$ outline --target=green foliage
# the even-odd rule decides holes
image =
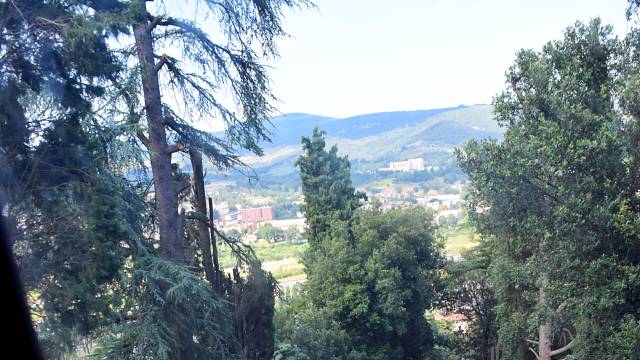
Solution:
[[[181,266],[159,256],[149,254],[137,258],[132,268],[128,271],[126,288],[129,295],[126,309],[131,318],[122,325],[116,325],[111,331],[111,336],[102,339],[100,353],[108,359],[173,359],[180,350],[187,350],[191,358],[204,358],[221,359],[240,358],[238,344],[234,341],[232,320],[230,316],[230,304],[214,293],[210,285],[202,281],[198,275]]]
[[[98,125],[98,116],[91,111],[91,104],[106,92],[106,80],[123,69],[108,49],[107,38],[127,32],[118,25],[105,26],[104,20],[121,10],[113,0],[88,4],[82,12],[78,2],[13,1],[0,3],[0,51],[3,55],[0,64],[0,168],[0,205],[8,214],[8,222],[13,225],[14,252],[18,261],[25,287],[36,298],[31,310],[40,315],[36,324],[48,356],[56,356],[69,350],[74,340],[117,318],[116,309],[122,301],[117,279],[119,270],[128,254],[127,247],[142,233],[140,216],[146,213],[137,191],[121,179],[117,170],[121,163],[113,161],[113,149],[122,143]],[[103,12],[104,18],[98,20],[94,15],[99,7]]]
[[[0,38],[0,48],[5,55],[1,64],[2,70],[0,77],[3,86],[9,80],[22,83],[21,90],[29,89],[37,93],[49,92],[55,95],[59,104],[75,112],[85,112],[89,107],[91,97],[104,94],[104,80],[122,70],[122,66],[108,49],[107,38],[127,34],[127,29],[115,21],[108,23],[105,19],[109,18],[116,19],[119,12],[123,9],[122,4],[114,0],[103,1],[98,4],[91,2],[84,2],[87,11],[81,11],[80,3],[72,1],[25,1],[17,0],[0,4],[0,20],[2,31]],[[96,11],[102,11],[102,17],[95,16]]]
[[[312,139],[303,139],[305,154],[297,162],[300,168],[305,204],[302,208],[307,220],[306,234],[310,244],[303,258],[307,273],[308,310],[295,315],[309,322],[308,329],[295,328],[284,342],[288,342],[299,333],[313,330],[317,339],[322,339],[321,348],[325,348],[330,336],[343,332],[347,335],[347,342],[340,346],[343,354],[353,354],[354,358],[361,356],[377,359],[421,359],[432,350],[433,337],[431,329],[424,316],[425,310],[431,305],[434,287],[437,282],[436,268],[439,264],[440,243],[435,239],[431,213],[421,208],[383,210],[375,202],[370,209],[358,209],[364,196],[355,192],[350,180],[348,159],[337,156],[336,146],[327,153],[322,133],[315,129]],[[329,356],[310,344],[303,344],[302,340],[291,342],[313,357]]]
[[[285,240],[285,234],[283,230],[279,228],[274,227],[271,223],[266,223],[261,225],[258,229],[255,234],[258,239],[262,239],[267,240],[271,242],[277,242]]]
[[[262,270],[258,261],[249,265],[249,270],[246,279],[236,278],[230,292],[230,296],[233,302],[234,319],[236,336],[239,340],[242,351],[243,357],[250,360],[270,359],[274,351],[274,342],[275,332],[273,319],[274,315],[274,306],[277,284],[274,278],[268,273]]]
[[[283,344],[278,347],[275,353],[273,359],[276,360],[311,360],[301,349],[294,345],[288,344]]]
[[[243,148],[261,154],[258,142],[269,138],[266,123],[273,98],[262,59],[276,57],[275,39],[285,34],[280,23],[284,8],[309,4],[304,1],[206,1],[196,4],[197,10],[207,12],[207,27],[226,35],[218,44],[196,24],[161,13],[152,27],[145,1],[18,1],[0,2],[0,208],[13,227],[14,249],[27,289],[34,299],[33,310],[39,316],[38,329],[48,356],[62,356],[80,342],[92,341],[102,331],[110,331],[114,338],[104,339],[106,353],[115,358],[174,358],[186,350],[196,358],[226,358],[250,351],[246,338],[265,338],[258,357],[270,357],[273,347],[269,336],[244,327],[239,335],[232,331],[240,327],[231,315],[231,306],[194,271],[157,257],[152,240],[144,238],[155,233],[162,217],[152,210],[154,201],[146,201],[151,183],[129,183],[122,178],[128,171],[144,169],[150,153],[142,150],[153,130],[142,125],[146,115],[142,101],[141,69],[130,34],[141,22],[150,26],[156,51],[165,46],[182,49],[177,58],[166,57],[161,78],[163,89],[171,90],[175,101],[161,108],[162,144],[176,141],[205,152],[219,168],[238,165],[237,148]],[[235,281],[236,289],[244,292],[236,309],[264,312],[259,327],[269,332],[274,287],[272,281],[261,282],[257,274],[248,281]],[[210,118],[216,116],[226,124],[224,138],[201,131],[182,119]],[[219,98],[230,94],[236,108],[225,108]],[[163,153],[167,169],[171,169],[170,157]],[[153,158],[166,149],[155,146]],[[255,294],[261,301],[251,300]]]
[[[284,230],[284,235],[285,239],[289,245],[293,244],[294,243],[300,243],[304,240],[303,238],[300,230],[296,224],[292,224],[288,228]]]
[[[318,309],[311,304],[308,295],[303,291],[280,302],[276,308],[276,315],[274,319],[276,330],[276,340],[279,345],[276,355],[288,360],[287,356],[312,359],[365,359],[365,354],[355,350],[346,331],[322,309]]]
[[[611,35],[611,29],[594,20],[587,24],[578,23],[567,29],[563,40],[547,43],[541,52],[521,51],[507,75],[508,89],[495,99],[496,119],[507,128],[502,144],[495,141],[470,141],[458,154],[460,165],[472,182],[468,204],[470,216],[483,236],[491,252],[490,281],[497,300],[498,338],[505,358],[522,358],[528,350],[527,339],[536,339],[538,326],[551,323],[553,348],[558,348],[570,341],[562,337],[568,332],[576,334],[571,353],[577,358],[610,358],[616,350],[603,347],[602,336],[614,336],[618,321],[626,315],[637,317],[636,311],[631,309],[637,301],[638,253],[638,237],[627,225],[636,223],[637,213],[627,205],[637,196],[636,175],[627,166],[634,163],[635,144],[628,142],[622,129],[628,128],[616,105],[620,43]]]
[[[120,270],[142,231],[143,217],[146,210],[140,193],[123,179],[113,174],[103,161],[105,154],[100,140],[82,130],[78,118],[60,119],[45,132],[41,143],[27,154],[37,160],[27,166],[25,173],[31,180],[11,189],[17,192],[11,195],[23,194],[20,198],[13,198],[9,205],[11,218],[22,219],[23,225],[14,229],[14,252],[18,261],[26,288],[38,297],[33,309],[43,316],[37,328],[43,335],[43,346],[51,356],[71,349],[75,336],[84,336],[118,317],[117,309],[123,301],[118,282]]]
[[[274,206],[274,210],[276,219],[289,219],[296,218],[299,210],[299,206],[295,204],[287,203],[283,204],[278,204]]]
[[[309,293],[312,301],[325,310],[350,336],[355,346],[375,358],[421,358],[430,351],[433,339],[431,329],[424,316],[424,312],[432,304],[434,287],[438,282],[435,270],[439,263],[440,243],[434,238],[430,212],[422,209],[396,209],[384,211],[374,208],[357,212],[352,225],[353,242],[349,240],[349,230],[344,227],[334,228],[330,238],[324,240],[317,254],[308,254],[307,259]]]
[[[454,334],[458,341],[454,341],[455,345],[449,347],[456,350],[464,359],[491,360],[490,349],[497,347],[496,320],[495,308],[496,304],[495,297],[491,288],[488,268],[490,264],[490,250],[485,246],[481,245],[463,253],[462,260],[450,262],[445,268],[444,289],[440,295],[439,305],[446,313],[463,315],[467,324],[467,328],[464,332],[459,331]]]
[[[363,193],[356,192],[351,182],[350,175],[350,164],[347,158],[337,156],[337,146],[333,146],[327,153],[325,146],[324,133],[316,128],[311,138],[303,137],[302,141],[304,153],[295,163],[300,169],[300,175],[302,183],[302,192],[305,198],[305,203],[301,206],[301,210],[305,215],[307,227],[305,233],[307,239],[313,246],[320,241],[326,235],[332,223],[349,221],[355,211],[366,197]]]
[[[445,226],[457,225],[458,223],[458,219],[455,214],[450,214],[446,216],[442,215],[438,217],[438,224]]]

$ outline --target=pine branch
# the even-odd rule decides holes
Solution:
[[[244,164],[240,159],[231,146],[223,140],[218,138],[210,133],[196,129],[189,125],[176,114],[167,106],[165,106],[165,124],[178,135],[178,140],[188,148],[194,148],[198,149],[210,159],[217,167],[222,169],[240,166],[244,166]]]
[[[267,141],[270,135],[265,127],[265,123],[273,109],[268,102],[275,99],[270,93],[265,70],[257,61],[257,56],[251,47],[242,47],[236,52],[217,44],[210,39],[207,34],[191,22],[174,18],[168,18],[159,24],[173,28],[158,36],[172,42],[181,42],[186,57],[204,71],[212,73],[214,80],[198,74],[183,72],[173,60],[166,64],[171,76],[170,84],[174,85],[180,92],[186,104],[198,103],[198,109],[204,113],[215,110],[220,114],[227,127],[226,131],[230,144],[241,146],[259,155],[263,154],[257,142],[262,140]],[[214,94],[222,85],[229,86],[235,99],[244,112],[242,119],[215,100]]]

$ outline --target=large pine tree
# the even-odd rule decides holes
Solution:
[[[214,166],[224,168],[240,164],[237,154],[239,147],[260,154],[259,141],[267,140],[266,121],[272,109],[272,96],[263,60],[277,56],[275,40],[284,34],[281,23],[283,9],[308,3],[304,1],[206,1],[193,3],[198,13],[205,16],[207,24],[180,18],[170,3],[142,1],[14,1],[0,3],[0,143],[2,211],[12,225],[15,248],[27,286],[34,298],[39,330],[48,350],[68,350],[79,338],[95,335],[96,328],[107,329],[117,337],[103,339],[107,353],[115,357],[165,358],[242,356],[243,351],[269,355],[272,344],[251,343],[252,328],[239,329],[245,338],[236,339],[230,307],[199,275],[186,268],[185,241],[185,216],[178,213],[179,196],[186,194],[190,184],[175,164],[175,152],[204,154]],[[214,120],[225,124],[224,136],[218,137],[192,126],[193,122]],[[273,293],[273,281],[260,270],[246,287],[269,283],[258,290]],[[123,180],[130,170],[143,168],[150,159],[151,175],[132,182]],[[201,205],[193,221],[200,222],[205,209]],[[251,289],[242,301],[256,303]],[[238,321],[245,321],[247,311],[237,314]],[[273,308],[272,298],[259,305]]]

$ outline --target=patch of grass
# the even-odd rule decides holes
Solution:
[[[280,268],[272,270],[271,272],[273,276],[276,280],[280,280],[289,277],[302,274],[304,273],[304,267],[302,264],[298,263],[298,264]]]
[[[466,250],[476,246],[479,242],[479,238],[474,229],[471,225],[467,223],[456,225],[441,228],[440,232],[444,239],[445,243],[445,254],[459,255]],[[258,258],[263,263],[282,260],[292,258],[299,260],[308,245],[307,243],[289,245],[285,242],[276,243],[258,242],[251,245],[253,248]],[[304,273],[304,268],[302,264],[298,263],[280,267],[270,270],[276,279],[280,279]],[[228,268],[236,265],[236,261],[227,246],[222,246],[219,250],[219,260],[222,268]]]
[[[448,254],[459,255],[466,250],[471,248],[477,246],[479,242],[479,238],[474,229],[469,223],[455,225],[441,228],[441,233],[445,241],[445,253]]]
[[[251,245],[258,258],[262,262],[275,261],[290,258],[294,258],[299,259],[307,246],[307,242],[300,244],[293,244],[289,245],[285,242],[276,243],[258,242]],[[219,260],[222,268],[235,267],[236,261],[227,245],[219,248]]]

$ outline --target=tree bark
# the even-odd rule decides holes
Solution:
[[[179,264],[184,264],[185,258],[183,231],[181,227],[181,218],[178,213],[178,188],[174,178],[171,161],[172,152],[167,142],[165,123],[158,76],[154,56],[152,33],[152,29],[145,15],[134,27],[134,36],[138,58],[141,68],[143,92],[148,131],[144,144],[148,148],[154,181],[154,187],[160,239],[160,253],[165,257]],[[172,358],[182,360],[184,352],[183,345],[178,324],[171,324],[173,334],[179,341]],[[137,0],[141,9],[146,11],[146,0]]]
[[[219,266],[217,246],[214,228],[213,205],[212,198],[208,197],[209,207],[209,212],[210,230],[212,250],[213,263],[215,271],[215,286],[214,290],[220,293],[222,290],[222,279],[223,273]]]
[[[171,166],[171,152],[167,143],[166,134],[158,76],[155,67],[153,44],[151,29],[146,19],[141,21],[134,27],[134,34],[137,52],[142,71],[142,76],[144,99],[148,130],[148,147],[154,180],[155,197],[158,214],[158,223],[160,238],[160,251],[162,255],[179,263],[184,263],[184,243],[179,235],[178,199]],[[145,8],[145,0],[139,0],[143,9]]]
[[[193,173],[195,200],[195,209],[201,219],[197,221],[198,237],[198,242],[203,258],[203,264],[206,278],[215,290],[217,283],[216,270],[213,266],[211,247],[211,239],[208,225],[205,221],[207,218],[207,212],[206,197],[204,185],[204,174],[202,160],[202,156],[199,151],[190,148],[189,152]]]
[[[552,345],[551,332],[551,322],[547,314],[544,318],[543,322],[539,326],[538,355],[538,360],[551,360],[551,349]],[[539,301],[546,309],[547,307],[546,288],[548,284],[549,280],[549,274],[543,271],[542,276],[542,282],[541,286],[539,290]]]

